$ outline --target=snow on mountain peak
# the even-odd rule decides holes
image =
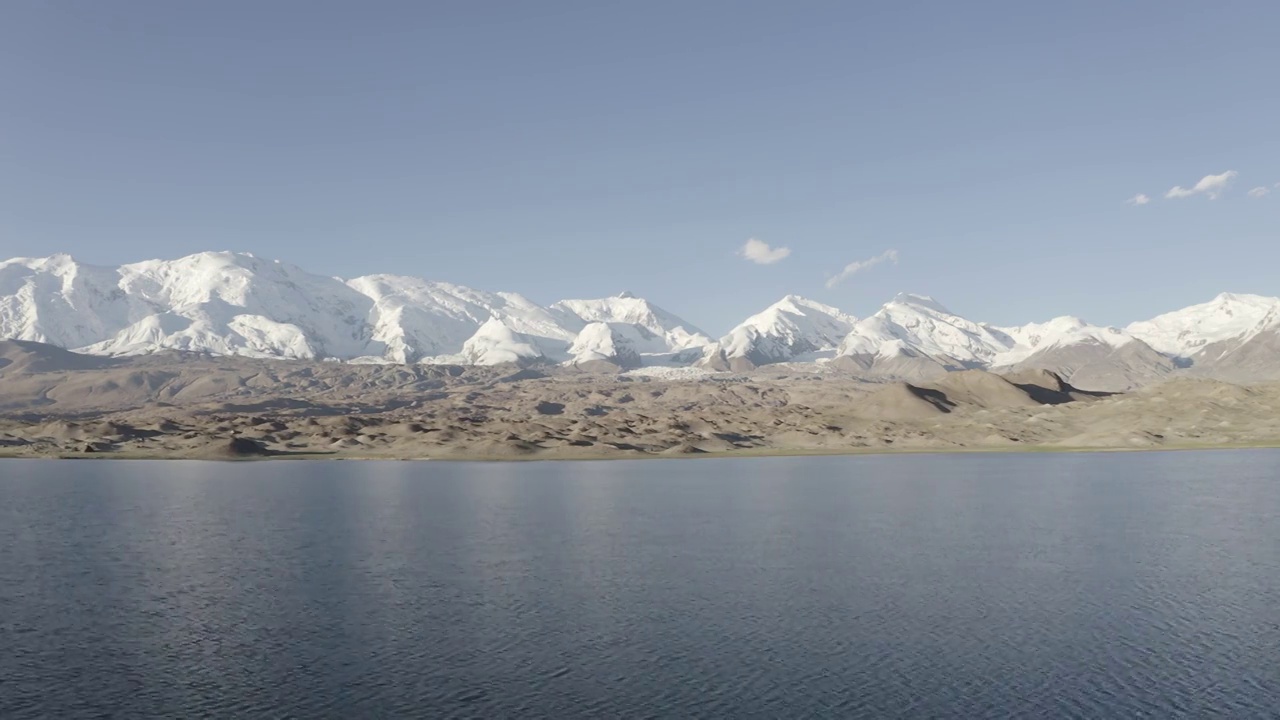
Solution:
[[[788,294],[753,317],[775,319],[781,314],[787,314],[805,316],[830,316],[852,322],[857,319],[837,308],[794,294]]]
[[[921,354],[947,361],[956,361],[966,367],[986,364],[996,355],[1009,349],[1012,341],[1002,333],[955,315],[931,297],[904,293],[897,296],[873,315],[857,323],[842,341],[836,356],[867,356],[890,357],[901,353],[904,347]]]
[[[627,337],[627,329],[636,330],[632,327],[624,325],[619,326],[605,322],[592,322],[587,324],[575,339],[569,350],[573,363],[607,362],[626,368],[641,367],[641,357],[635,348],[631,338]]]
[[[495,316],[486,320],[464,344],[459,356],[460,364],[493,365],[508,363],[522,363],[545,357],[534,338],[514,330],[505,324],[502,320]]]
[[[741,323],[720,340],[711,355],[722,353],[726,360],[741,358],[754,365],[795,360],[803,356],[833,351],[843,337],[856,322],[856,318],[830,306],[795,295],[789,295]]]
[[[101,340],[112,328],[130,323],[130,309],[124,301],[124,294],[119,288],[115,270],[80,263],[67,254],[57,254],[46,258],[17,258],[0,263],[0,338],[48,343],[67,348],[78,348]]]
[[[134,306],[130,314],[135,324],[150,315],[172,313],[186,321],[185,327],[158,339],[159,347],[152,347],[154,339],[136,337],[136,327],[123,328],[93,345],[94,351],[115,354],[151,351],[157,349],[205,350],[216,353],[308,358],[313,357],[351,358],[363,354],[369,339],[364,322],[372,301],[338,280],[311,274],[293,265],[262,260],[246,253],[204,252],[172,260],[149,260],[116,268],[119,290]]]
[[[1158,316],[1150,320],[1132,323],[1125,329],[1160,352],[1176,357],[1190,358],[1210,344],[1244,338],[1271,326],[1280,315],[1280,299],[1249,294],[1221,293],[1212,300]]]
[[[523,335],[538,336],[567,343],[572,339],[576,328],[565,328],[555,314],[515,293],[490,293],[452,284],[396,275],[371,275],[352,279],[346,284],[374,301],[366,320],[371,329],[370,339],[383,347],[371,347],[369,352],[397,362],[412,362],[425,357],[456,354],[486,320],[498,316],[513,330]]]
[[[589,323],[627,324],[644,331],[635,338],[639,344],[635,347],[636,351],[645,354],[669,353],[707,345],[713,341],[708,336],[690,323],[643,299],[627,292],[613,297],[597,299],[567,299],[553,304],[550,309],[561,314],[567,324],[576,323],[579,328]]]
[[[289,264],[241,253],[223,251],[198,253],[171,260],[148,260],[110,269],[84,265],[65,255],[0,261],[0,337],[37,341],[100,354],[135,354],[167,349],[265,357],[367,359],[413,362],[424,358],[455,357],[467,350],[472,358],[529,357],[529,346],[554,359],[567,358],[570,345],[588,323],[605,322],[639,352],[669,357],[713,341],[693,325],[629,293],[600,300],[570,300],[545,308],[516,293],[486,292],[451,284],[393,275],[372,275],[349,280],[315,275]]]
[[[892,303],[915,306],[947,315],[953,315],[950,311],[939,303],[932,297],[925,295],[910,293],[898,293],[891,302]]]
[[[992,360],[995,365],[1012,365],[1038,353],[1054,348],[1090,343],[1116,348],[1122,347],[1136,339],[1133,335],[1119,328],[1094,326],[1075,316],[1062,316],[1043,323],[1032,323],[1015,327],[990,328],[1008,336],[1015,344],[1008,350],[999,354]]]
[[[833,307],[796,295],[786,295],[715,341],[688,322],[627,291],[608,298],[563,300],[545,308],[517,293],[480,291],[457,285],[394,275],[372,275],[346,280],[312,274],[287,263],[226,251],[199,253],[171,260],[149,260],[111,268],[84,264],[65,254],[0,261],[0,337],[42,342],[93,354],[135,354],[167,349],[262,357],[494,363],[540,359],[553,362],[604,360],[620,365],[685,365],[703,356],[709,366],[742,369],[764,364],[853,355],[853,366],[866,368],[887,357],[886,373],[902,370],[904,356],[946,367],[1002,367],[1026,361],[1105,364],[1114,352],[1121,362],[1149,362],[1157,353],[1207,364],[1280,327],[1280,298],[1223,292],[1207,302],[1121,328],[1093,326],[1072,315],[1015,327],[996,327],[960,318],[930,296],[902,293],[862,321]],[[1248,347],[1271,347],[1262,341]]]

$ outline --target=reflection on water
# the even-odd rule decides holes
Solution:
[[[0,471],[0,717],[640,717],[872,716],[877,717],[1269,717],[1280,704],[1280,468],[1280,452],[994,455],[506,464],[284,462],[245,464],[154,462],[3,461]]]

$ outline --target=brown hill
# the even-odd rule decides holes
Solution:
[[[74,353],[48,344],[16,340],[0,340],[0,375],[10,375],[20,373],[32,373],[65,372],[105,368],[120,364],[116,359]]]

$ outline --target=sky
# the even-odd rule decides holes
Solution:
[[[341,278],[384,271],[520,293],[540,302],[634,291],[717,335],[786,294],[799,294],[864,317],[900,291],[928,294],[969,319],[1013,325],[1070,313],[1100,324],[1122,324],[1209,299],[1221,291],[1280,295],[1280,2],[858,2],[749,0],[432,0],[221,0],[217,2],[7,0],[0,4],[0,258],[68,252],[82,261],[108,265],[210,250],[242,250]]]

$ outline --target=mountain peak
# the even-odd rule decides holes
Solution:
[[[1276,298],[1257,295],[1256,294],[1224,292],[1217,295],[1209,304],[1214,305],[1245,305],[1263,307],[1272,307],[1278,302]]]
[[[23,257],[0,260],[0,266],[12,266],[21,265],[32,269],[41,268],[64,268],[80,264],[70,254],[60,252],[44,257]]]
[[[743,358],[756,365],[794,360],[798,357],[813,353],[832,352],[857,319],[833,307],[794,295],[787,295],[764,310],[748,318],[718,342],[727,358]]]
[[[898,304],[902,304],[925,308],[938,312],[950,315],[953,313],[930,296],[920,294],[903,292],[897,294],[891,302]]]
[[[256,357],[367,360],[375,358],[395,362],[461,358],[474,364],[537,357],[556,362],[578,357],[573,348],[631,362],[676,365],[691,362],[699,353],[745,367],[780,362],[811,362],[849,354],[858,363],[904,350],[952,368],[1007,364],[1052,350],[1075,362],[1100,348],[1129,348],[1135,337],[1160,354],[1197,362],[1197,355],[1214,349],[1213,357],[1280,326],[1280,298],[1224,291],[1211,300],[1120,329],[1094,326],[1070,315],[1016,327],[996,327],[958,317],[929,295],[902,292],[864,320],[797,294],[786,294],[715,341],[684,320],[628,291],[598,299],[564,300],[545,307],[521,296],[393,275],[370,275],[346,281],[312,274],[287,263],[242,252],[199,252],[171,260],[146,260],[117,267],[83,264],[63,252],[44,257],[0,260],[0,337],[46,343],[91,354],[135,354],[167,349]]]
[[[1176,357],[1190,358],[1211,344],[1242,337],[1266,325],[1270,316],[1280,310],[1280,299],[1241,293],[1221,293],[1211,301],[1161,315],[1149,320],[1132,323],[1126,329],[1158,351]]]
[[[842,342],[836,356],[874,356],[887,357],[900,355],[904,346],[917,355],[940,359],[945,364],[957,363],[966,366],[987,364],[995,355],[1008,349],[1012,341],[1006,334],[955,315],[929,296],[910,293],[900,293],[873,315],[858,323]]]
[[[807,310],[835,316],[847,316],[840,309],[796,294],[788,294],[765,310],[775,310],[795,312],[803,314]]]
[[[634,340],[634,349],[642,353],[657,354],[704,346],[712,343],[711,338],[687,321],[629,292],[625,292],[612,297],[597,299],[566,299],[552,304],[549,309],[563,314],[570,322],[579,324],[579,331],[584,324],[601,322],[616,325],[635,326],[643,337]]]
[[[239,259],[254,259],[254,255],[247,252],[240,252],[228,250],[222,250],[218,251],[203,251],[191,254],[182,258],[178,258],[177,261],[186,260],[208,260],[213,259],[225,261]]]

